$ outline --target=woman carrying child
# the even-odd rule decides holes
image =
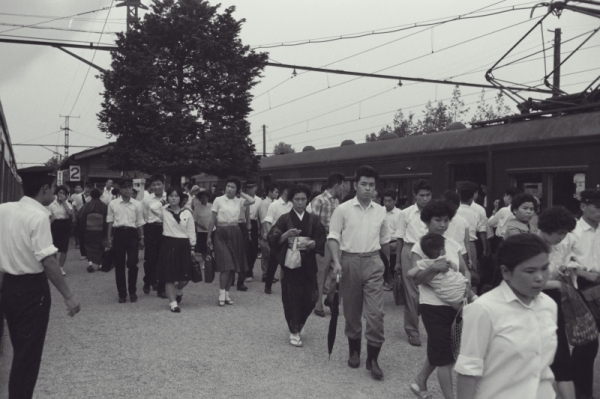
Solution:
[[[447,281],[442,280],[441,289],[447,284],[451,288],[448,292],[452,291],[456,292],[456,288],[462,291],[465,297],[467,290],[467,281],[456,283],[453,276],[447,274],[450,270],[463,273],[469,282],[470,278],[464,259],[461,255],[461,245],[448,237],[442,237],[445,245],[428,245],[438,240],[430,240],[431,235],[443,236],[456,212],[455,208],[449,203],[442,201],[431,201],[423,209],[421,213],[421,219],[426,225],[429,233],[423,243],[430,248],[426,249],[431,256],[440,255],[441,251],[446,252],[443,257],[436,259],[423,271],[418,262],[429,258],[423,250],[420,243],[413,246],[412,253],[412,268],[409,273],[419,288],[419,308],[428,337],[427,344],[427,357],[420,372],[410,387],[412,392],[421,398],[432,398],[427,389],[427,381],[432,372],[437,368],[439,383],[445,399],[453,399],[452,368],[454,360],[451,344],[451,327],[458,311],[453,306],[439,298],[434,289],[429,283],[441,274],[446,273]],[[429,251],[433,247],[434,251]]]

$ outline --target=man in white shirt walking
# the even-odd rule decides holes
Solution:
[[[265,223],[265,219],[267,215],[268,209],[271,203],[276,200],[279,194],[279,191],[277,187],[274,183],[269,183],[266,188],[267,192],[267,196],[261,203],[258,210],[259,236],[259,244],[261,251],[261,261],[262,281],[264,284],[267,280],[267,273],[270,256],[270,249],[265,237],[264,234],[263,224]]]
[[[108,205],[115,197],[112,194],[113,184],[113,180],[111,179],[107,179],[101,198],[101,199],[104,203]]]
[[[249,242],[247,254],[248,268],[249,268],[246,281],[250,282],[253,281],[253,272],[258,253],[259,247],[258,241],[259,239],[259,234],[258,211],[263,200],[257,196],[256,197],[257,183],[253,180],[248,180],[245,184],[247,194],[255,200],[253,204],[249,206],[250,230],[249,228]]]
[[[420,241],[421,237],[427,233],[427,227],[421,220],[421,212],[425,205],[431,200],[432,194],[432,188],[426,180],[417,180],[413,186],[413,193],[415,200],[415,204],[401,211],[398,218],[395,237],[397,238],[397,253],[401,255],[398,257],[396,267],[402,271],[402,278],[405,294],[406,304],[404,312],[404,328],[407,335],[409,343],[414,346],[421,346],[418,324],[419,324],[419,313],[418,309],[419,301],[419,291],[412,278],[408,277],[408,273],[412,267],[411,256],[413,246]]]
[[[151,206],[155,203],[167,204],[164,191],[164,179],[162,175],[158,174],[154,174],[148,180],[152,189],[152,194],[145,196],[142,201],[143,216],[145,223],[143,227],[144,247],[144,279],[143,292],[148,295],[152,289],[157,291],[157,296],[166,299],[165,282],[157,280],[157,265],[160,248],[162,243],[163,229],[163,225],[162,221],[158,216],[151,212]]]
[[[366,320],[365,337],[367,341],[367,353],[366,368],[371,371],[372,378],[383,379],[383,373],[378,364],[378,357],[384,341],[383,276],[385,269],[380,254],[380,249],[389,260],[389,243],[390,239],[385,209],[372,200],[379,177],[378,171],[369,166],[362,166],[357,169],[354,178],[355,198],[342,204],[335,209],[331,218],[328,240],[328,244],[333,260],[333,273],[341,276],[340,284],[344,315],[346,322],[345,331],[349,344],[349,353],[348,366],[357,369],[360,365],[362,329],[362,317]],[[342,251],[341,260],[338,254]]]
[[[466,219],[469,224],[469,241],[470,249],[468,249],[470,254],[477,254],[476,241],[480,240],[483,250],[483,255],[488,255],[487,226],[487,218],[485,215],[485,210],[482,214],[473,208],[475,194],[479,188],[474,182],[464,182],[457,190],[461,200],[461,204],[456,213]],[[471,258],[471,263],[470,268],[477,270],[477,255],[475,258]]]
[[[262,227],[263,231],[263,238],[266,239],[267,235],[271,228],[271,226],[275,224],[281,215],[288,213],[292,208],[292,203],[288,199],[288,194],[290,187],[290,183],[284,182],[278,185],[280,196],[278,200],[274,201],[270,204]],[[277,258],[274,256],[269,259],[269,261],[265,286],[265,294],[271,294],[271,288],[274,281],[274,277],[277,270],[278,264]]]
[[[492,215],[489,219],[488,222],[489,227],[495,228],[495,236],[500,238],[504,238],[504,234],[506,229],[506,225],[509,220],[514,216],[510,208],[512,200],[516,195],[520,193],[519,189],[514,187],[510,187],[505,190],[503,197],[503,207],[499,209],[499,200],[494,201],[494,209]]]
[[[398,219],[401,210],[395,206],[397,198],[395,190],[386,190],[383,194],[383,204],[386,210],[386,217],[390,234],[391,241],[390,242],[390,257],[384,277],[385,282],[384,285],[384,289],[388,290],[392,290],[392,285],[396,262],[397,256],[396,248],[397,248],[396,234]]]

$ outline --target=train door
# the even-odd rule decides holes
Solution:
[[[451,164],[449,172],[450,187],[456,188],[463,182],[470,181],[478,184],[481,188],[477,197],[476,202],[487,208],[487,201],[486,197],[487,193],[487,171],[485,162],[477,162],[473,163],[469,163]]]

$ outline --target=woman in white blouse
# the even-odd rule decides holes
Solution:
[[[51,224],[51,231],[53,240],[53,244],[58,250],[60,267],[63,275],[67,275],[63,268],[66,261],[67,254],[69,245],[73,210],[71,206],[67,200],[69,195],[69,191],[68,187],[61,185],[55,189],[56,199],[47,207],[51,214],[50,218]]]
[[[212,208],[212,217],[207,230],[211,231],[215,225],[214,244],[209,234],[207,240],[207,245],[210,250],[214,248],[216,265],[216,271],[220,273],[219,306],[230,305],[234,304],[229,295],[229,291],[236,273],[238,273],[238,290],[248,290],[243,284],[248,269],[242,233],[238,225],[239,216],[243,206],[248,206],[254,203],[254,199],[241,191],[241,183],[239,179],[230,176],[226,181],[225,195],[215,198]],[[241,198],[236,198],[237,193],[240,193]]]
[[[192,258],[196,241],[195,224],[191,210],[179,206],[186,196],[180,187],[170,187],[166,192],[168,204],[163,207],[161,202],[154,202],[149,209],[163,221],[163,237],[157,267],[158,278],[166,282],[165,290],[170,302],[170,308],[172,312],[177,313],[181,312],[179,305],[183,297],[183,289],[188,283],[191,278],[192,268]]]
[[[454,368],[458,372],[457,395],[460,399],[554,399],[555,393],[552,385],[554,378],[550,366],[553,361],[557,346],[557,305],[552,299],[542,292],[549,278],[549,246],[535,234],[519,234],[507,238],[499,248],[498,261],[503,278],[502,284],[463,309],[463,326],[460,353]]]

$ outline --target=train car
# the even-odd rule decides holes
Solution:
[[[20,177],[18,176],[16,162],[6,121],[1,102],[0,103],[0,203],[15,201],[19,200],[23,195]]]
[[[578,207],[577,194],[585,188],[600,188],[600,105],[583,107],[588,111],[559,115],[546,113],[508,118],[495,124],[477,123],[475,127],[416,136],[268,157],[261,160],[261,183],[284,181],[309,184],[316,191],[332,172],[340,172],[351,178],[359,165],[369,165],[377,169],[382,177],[378,190],[393,189],[409,206],[412,202],[411,186],[416,179],[428,179],[434,188],[434,196],[439,197],[445,189],[454,189],[457,183],[468,180],[480,184],[487,194],[486,208],[492,210],[494,199],[501,199],[506,187],[517,187],[533,194],[540,199],[542,208],[554,205],[564,205],[576,213]]]

